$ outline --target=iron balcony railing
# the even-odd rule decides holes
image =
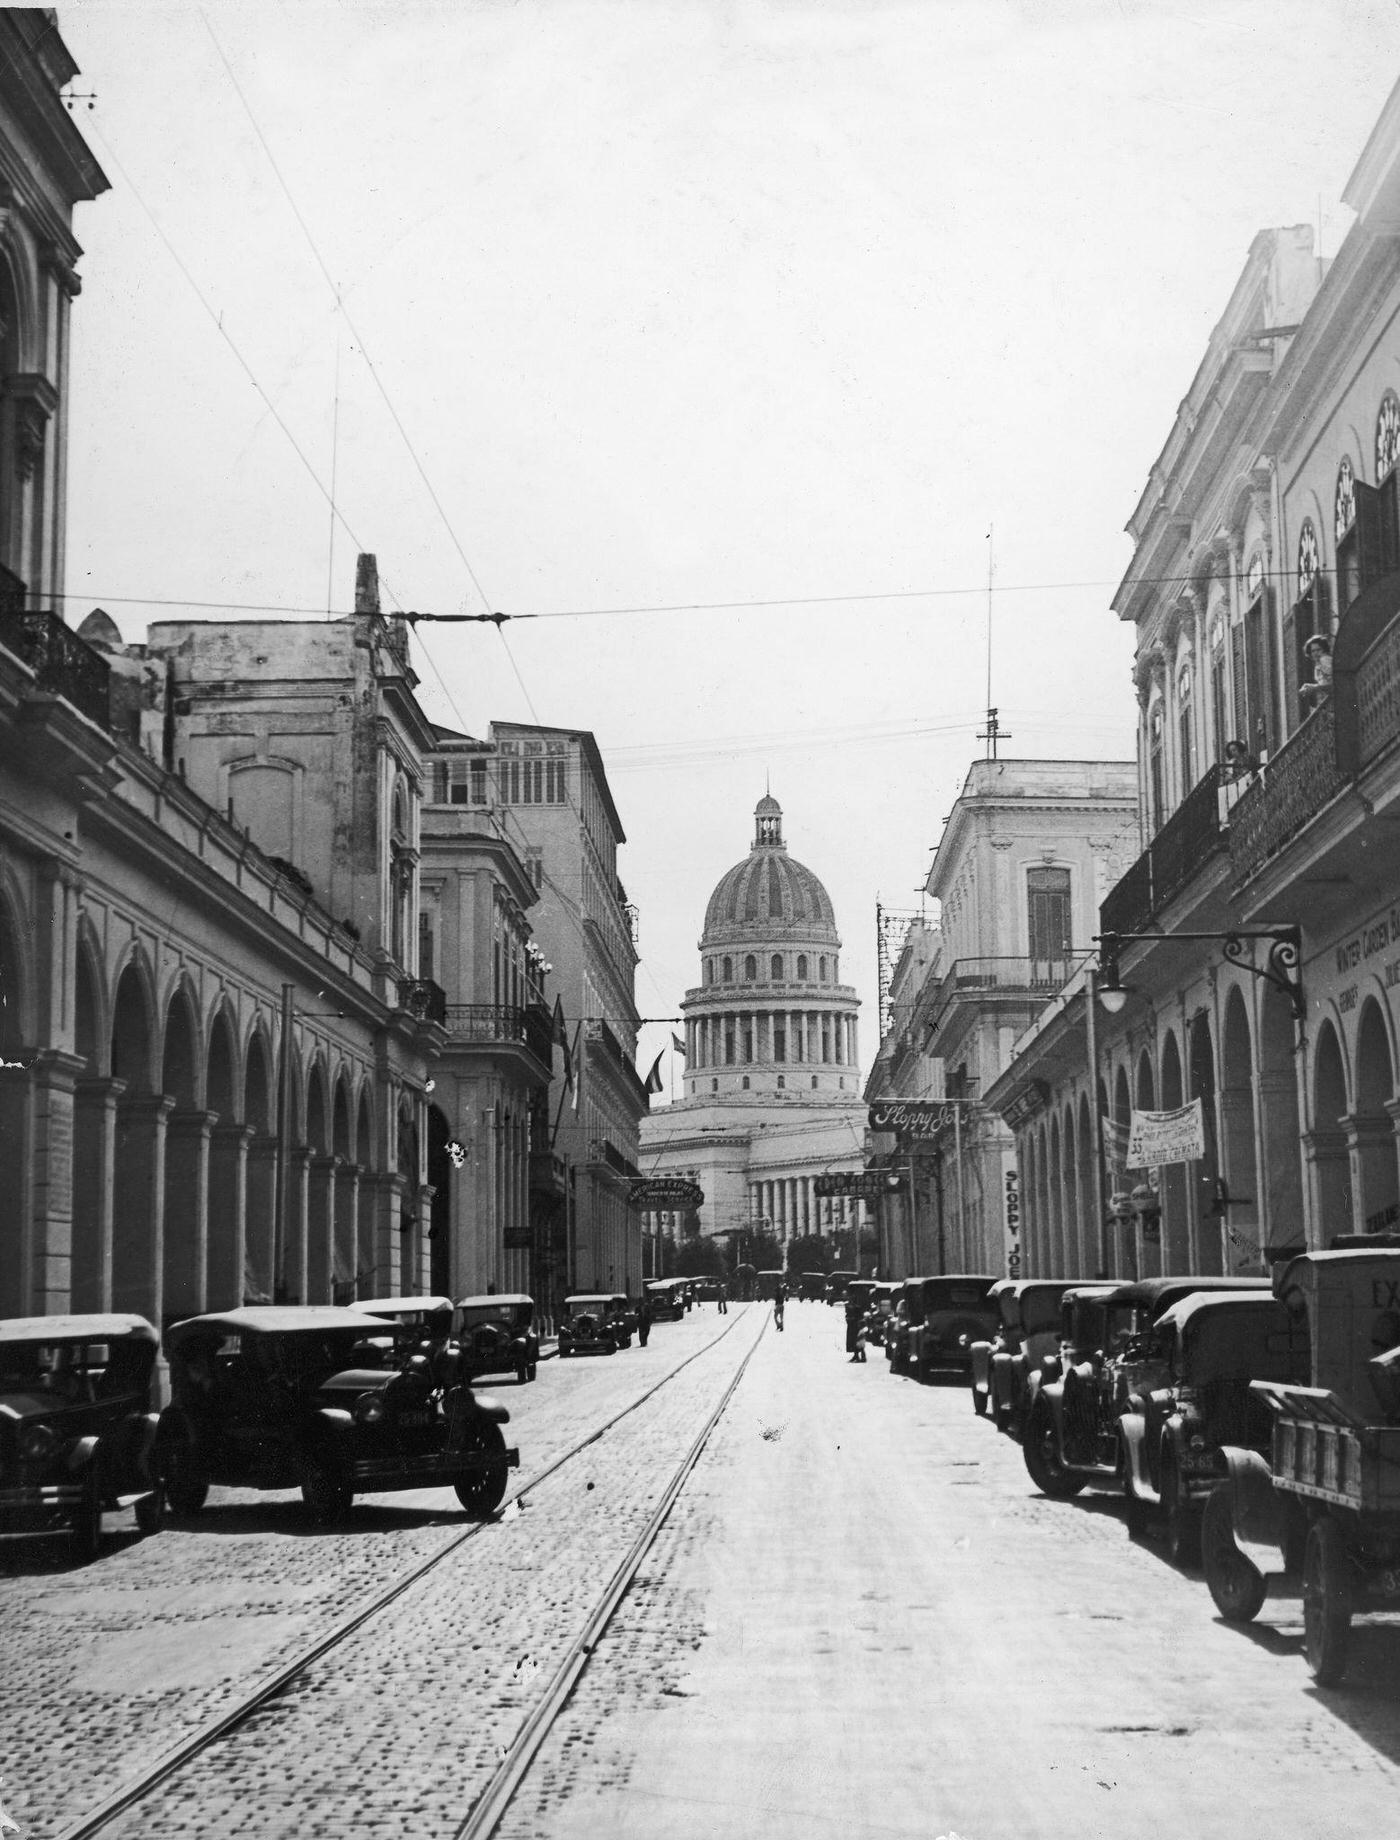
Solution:
[[[1329,701],[1311,715],[1265,767],[1232,810],[1230,832],[1230,850],[1236,886],[1244,884],[1293,839],[1347,782],[1336,762],[1334,707]]]
[[[549,1012],[541,1006],[473,1005],[445,1004],[443,1021],[450,1038],[457,1042],[479,1043],[484,1045],[517,1044],[525,1047],[547,1067],[553,1064],[553,1031]]]
[[[1210,859],[1225,848],[1228,832],[1220,817],[1221,770],[1217,764],[1211,766],[1100,905],[1100,927],[1103,932],[1131,933],[1143,931],[1150,919],[1192,881]]]
[[[1049,958],[1017,957],[960,958],[954,961],[938,986],[928,1027],[930,1037],[936,1032],[949,1006],[959,1000],[1047,998],[1063,987],[1073,968],[1073,959],[1058,956]]]
[[[1359,761],[1363,767],[1400,736],[1400,618],[1391,620],[1363,658],[1356,679]]]
[[[37,689],[62,698],[104,729],[110,722],[109,667],[106,659],[50,611],[14,611],[15,592],[22,596],[22,583],[17,591],[0,581],[0,641],[34,671]]]

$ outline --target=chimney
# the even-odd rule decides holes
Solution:
[[[376,555],[362,552],[358,557],[356,566],[355,611],[357,615],[378,615],[381,611]]]

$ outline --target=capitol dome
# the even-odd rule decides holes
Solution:
[[[789,856],[782,837],[781,806],[767,793],[755,807],[755,836],[748,856],[729,870],[716,886],[707,905],[701,947],[798,937],[817,945],[839,946],[832,902],[822,883],[812,871]]]

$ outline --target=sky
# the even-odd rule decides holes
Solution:
[[[77,213],[84,289],[74,308],[67,618],[101,604],[134,641],[152,620],[273,609],[304,619],[351,607],[356,551],[376,553],[388,608],[510,615],[507,625],[418,625],[413,657],[431,719],[479,735],[494,717],[590,729],[597,737],[628,838],[618,868],[640,915],[639,1011],[669,1018],[698,976],[697,942],[710,889],[752,842],[754,804],[771,785],[791,849],[830,889],[862,1012],[862,1064],[877,1047],[875,906],[911,913],[991,700],[1014,758],[1132,758],[1132,637],[1109,608],[1132,551],[1124,530],[1258,229],[1307,222],[1332,255],[1351,219],[1339,196],[1400,69],[1400,9],[1390,0],[1020,0],[492,0],[444,5],[131,6],[101,2],[60,7],[59,28],[82,69],[76,115],[113,187]],[[643,1071],[673,1031],[649,1024],[638,1052]]]

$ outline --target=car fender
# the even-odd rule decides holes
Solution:
[[[1276,1489],[1268,1463],[1257,1451],[1227,1446],[1222,1449],[1228,1479],[1222,1486],[1229,1488],[1232,1519],[1236,1541],[1261,1571],[1276,1572],[1283,1570],[1283,1552],[1288,1530],[1287,1502]]]
[[[1138,1411],[1128,1411],[1118,1418],[1120,1445],[1129,1472],[1133,1493],[1145,1502],[1156,1502],[1159,1498],[1148,1470],[1147,1454],[1146,1423]]]
[[[472,1393],[472,1415],[488,1418],[494,1422],[503,1424],[510,1422],[510,1412],[507,1406],[494,1395],[479,1393]]]
[[[77,1439],[69,1450],[65,1461],[68,1470],[74,1472],[86,1469],[97,1460],[99,1437],[94,1434]]]
[[[341,1448],[353,1442],[354,1420],[351,1411],[337,1407],[319,1407],[309,1414],[298,1429],[294,1443],[299,1451],[328,1443],[334,1447]]]

